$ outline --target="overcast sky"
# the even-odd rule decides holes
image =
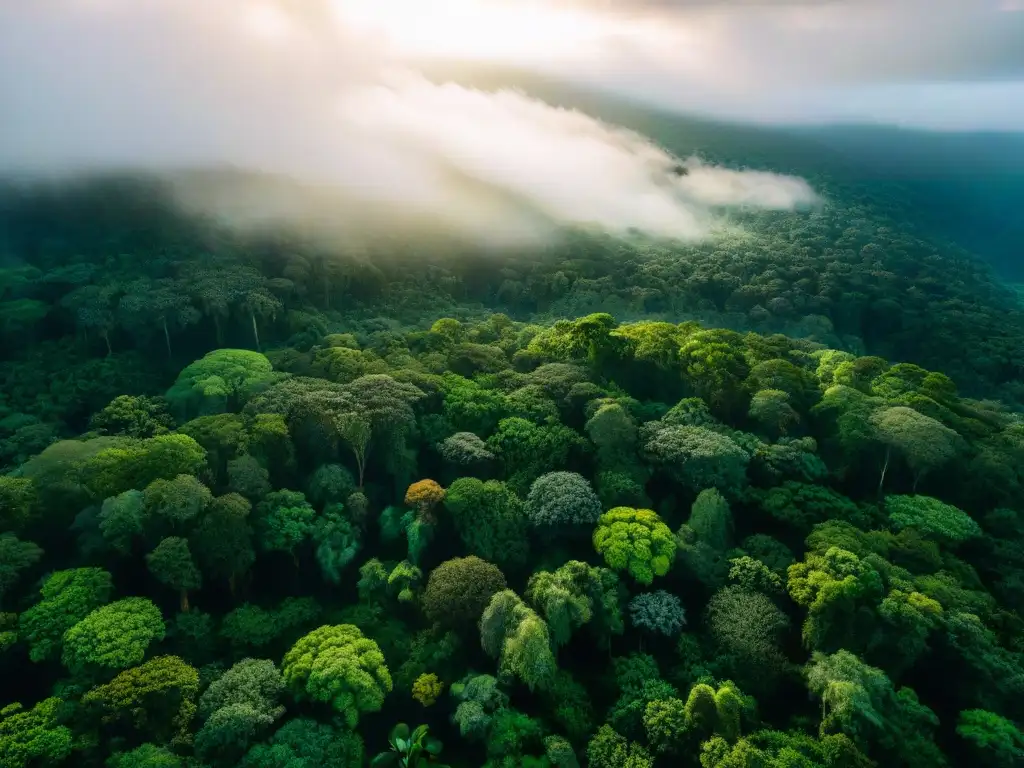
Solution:
[[[0,170],[58,171],[118,167],[176,168],[221,164],[285,174],[332,188],[360,204],[404,213],[466,235],[506,241],[534,237],[550,224],[594,225],[619,234],[637,229],[668,236],[699,239],[717,230],[719,208],[736,206],[789,209],[816,204],[816,194],[802,179],[717,169],[670,156],[645,138],[516,93],[485,94],[456,84],[429,83],[416,70],[426,58],[514,65],[606,88],[679,110],[760,122],[870,121],[950,129],[1024,129],[1024,10],[995,0],[819,0],[814,3],[575,0],[0,0]],[[690,173],[673,172],[683,160]]]

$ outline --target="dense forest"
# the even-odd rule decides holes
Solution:
[[[574,230],[541,250],[492,251],[410,240],[345,248],[288,231],[239,231],[182,211],[160,180],[125,176],[46,184],[7,183],[0,197],[0,768],[39,766],[310,768],[318,766],[830,768],[1024,766],[1024,316],[1017,295],[974,255],[912,221],[901,187],[821,173],[812,180],[825,199],[819,209],[788,213],[732,212],[732,233],[694,245]]]

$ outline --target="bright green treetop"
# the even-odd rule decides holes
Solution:
[[[172,746],[189,743],[191,739],[189,727],[196,710],[195,700],[199,690],[199,676],[196,669],[177,656],[160,656],[121,672],[108,683],[96,687],[86,692],[80,701],[84,707],[94,707],[100,711],[107,722],[123,721],[145,731],[158,743],[170,742]]]
[[[58,698],[49,698],[37,703],[31,710],[24,710],[20,704],[16,703],[0,708],[0,768],[24,768],[28,766],[43,766],[56,765],[70,755],[72,748],[72,730],[58,723],[62,700]]]
[[[330,703],[344,718],[350,727],[355,728],[358,723],[360,713],[380,711],[386,695],[392,688],[392,680],[383,655],[376,642],[365,637],[357,627],[348,624],[321,627],[302,637],[285,656],[282,665],[285,684],[299,697]]]
[[[164,638],[165,626],[160,610],[149,599],[138,597],[128,597],[96,609],[68,630],[64,637],[62,660],[65,666],[73,672],[99,667],[111,670],[122,670],[142,662],[149,644]]]
[[[29,656],[32,661],[38,662],[54,656],[61,646],[65,632],[108,601],[113,589],[112,578],[108,572],[99,568],[79,568],[54,572],[44,580],[40,592],[43,600],[22,613],[19,618],[19,636],[29,644]]]
[[[649,585],[655,577],[667,574],[675,557],[676,542],[670,530],[652,510],[617,507],[601,516],[593,536],[593,544],[610,568],[628,571],[638,582]]]

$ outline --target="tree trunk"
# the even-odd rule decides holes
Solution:
[[[169,332],[166,320],[162,320],[162,325],[165,337],[166,346],[168,353],[169,358],[173,357]]]
[[[885,461],[882,470],[880,480],[878,487],[878,491],[880,498],[883,494],[883,490],[885,479],[891,456],[891,448],[887,446]]]
[[[112,349],[108,333],[105,329],[102,333],[103,338],[106,344],[107,350],[107,355],[108,357],[112,355]]]
[[[188,613],[190,609],[187,591],[183,589],[180,592],[180,598],[181,612]]]
[[[358,484],[359,490],[362,490],[364,485],[364,478],[365,466],[363,458],[357,450],[353,450],[357,462],[358,474]]]
[[[261,351],[260,339],[259,337],[257,324],[255,315],[252,311],[251,314],[252,326],[256,344],[257,348],[257,351]]]

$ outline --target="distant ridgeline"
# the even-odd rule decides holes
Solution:
[[[344,247],[318,247],[281,231],[244,236],[181,213],[161,184],[152,179],[114,177],[62,185],[5,187],[0,195],[0,359],[0,412],[50,423],[59,432],[84,427],[87,416],[119,393],[158,393],[181,364],[223,344],[253,348],[283,343],[306,350],[331,331],[373,332],[420,326],[442,314],[466,317],[498,310],[518,319],[550,320],[608,310],[621,319],[701,320],[707,326],[790,334],[840,349],[916,363],[954,376],[965,393],[1012,402],[1024,401],[1024,315],[1013,291],[1000,284],[986,265],[955,246],[927,238],[894,217],[905,207],[891,185],[844,187],[824,178],[811,180],[830,202],[819,212],[736,215],[746,232],[691,246],[637,237],[629,241],[574,231],[543,251],[481,252],[472,248],[397,241],[346,255]]]

